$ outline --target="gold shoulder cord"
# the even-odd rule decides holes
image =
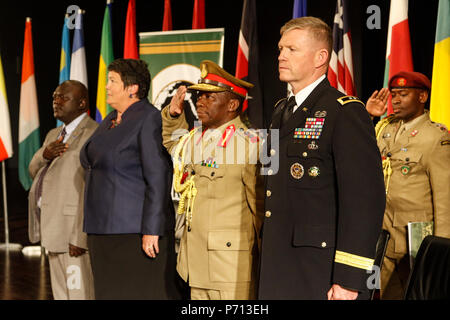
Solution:
[[[392,170],[390,157],[386,157],[386,158],[382,160],[383,174],[384,174],[385,182],[386,186],[385,187],[386,191],[386,195],[388,192],[390,179],[392,174]],[[376,138],[378,142],[378,140],[386,126],[394,120],[394,116],[389,116],[379,121],[375,127]]]
[[[197,192],[195,185],[194,178],[194,174],[187,180],[182,184],[181,182],[183,177],[185,165],[185,160],[186,148],[189,144],[193,136],[194,136],[198,129],[196,128],[183,136],[180,140],[175,150],[174,159],[174,190],[181,194],[177,212],[182,215],[186,210],[186,226],[190,232],[193,212],[194,203]],[[188,200],[186,207],[186,199]]]

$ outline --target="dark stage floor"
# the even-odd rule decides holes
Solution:
[[[6,250],[0,250],[0,300],[52,300],[53,298],[51,291],[48,261],[46,255],[36,256],[24,255],[22,251]],[[11,219],[9,222],[10,243],[18,243],[24,246],[30,246],[28,239],[27,232],[28,222],[26,218]],[[0,221],[0,242],[4,244],[4,227],[3,218]]]

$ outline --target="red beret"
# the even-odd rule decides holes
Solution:
[[[389,83],[389,90],[396,88],[414,88],[421,89],[430,90],[431,86],[430,80],[424,74],[417,72],[413,72],[401,71],[390,78]]]

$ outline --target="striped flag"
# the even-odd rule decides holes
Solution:
[[[258,67],[259,63],[257,30],[256,7],[256,0],[244,0],[239,38],[236,66],[236,77],[254,84],[253,88],[249,90],[248,94],[252,99],[244,101],[243,110],[244,111],[248,108],[248,118],[252,125],[258,128],[263,128],[263,116],[261,87],[259,83],[259,74]]]
[[[297,18],[302,17],[307,15],[307,0],[294,0],[293,17],[293,18]]]
[[[123,57],[126,59],[139,59],[138,50],[137,38],[136,29],[136,5],[135,0],[129,0],[128,5],[126,23],[125,32],[124,49],[124,53]]]
[[[9,110],[6,91],[3,69],[2,62],[0,56],[0,162],[9,158],[12,157],[13,153],[11,133],[10,122]]]
[[[108,65],[114,60],[113,53],[112,33],[111,26],[111,0],[108,0],[104,15],[102,31],[101,45],[99,63],[96,109],[96,121],[101,122],[105,118],[107,114],[113,110],[106,102],[107,94],[106,92],[107,76],[108,71],[107,70]]]
[[[387,88],[389,79],[395,74],[401,71],[413,71],[413,65],[408,16],[408,0],[391,0],[388,33],[384,81],[383,86]],[[389,115],[393,113],[391,98],[389,96],[387,114]]]
[[[192,25],[192,29],[204,29],[205,27],[205,0],[195,0],[194,5],[193,16]]]
[[[450,78],[449,74],[450,66],[450,0],[440,0],[439,2],[437,24],[436,31],[434,56],[432,80],[431,98],[430,105],[430,116],[433,121],[445,124],[450,130],[450,109],[448,106],[448,101],[450,101]]]
[[[69,16],[70,15],[66,14],[64,19],[64,23],[62,33],[61,51],[60,60],[60,64],[59,85],[65,81],[70,79],[70,67],[71,61],[70,38],[69,29],[67,25],[69,20]],[[59,120],[57,120],[57,126],[61,126],[63,123]]]
[[[164,14],[162,31],[168,31],[172,30],[172,20],[171,7],[170,0],[165,0],[164,5]]]
[[[70,47],[70,40],[69,29],[67,25],[68,21],[69,21],[68,14],[66,14],[64,21],[63,29],[62,34],[61,55],[60,60],[60,69],[59,84],[65,81],[70,79],[71,52]]]
[[[32,35],[32,29],[31,18],[26,18],[22,67],[21,86],[20,94],[19,129],[18,139],[19,143],[19,157],[18,162],[19,180],[26,191],[31,187],[32,180],[28,172],[28,166],[33,156],[40,146],[39,119],[37,97],[34,70]]]
[[[347,95],[356,95],[356,91],[354,83],[353,63],[351,42],[351,34],[349,26],[349,20],[347,7],[349,3],[345,0],[337,0],[336,10],[335,12],[333,30],[333,49],[329,66],[328,75],[328,79],[333,87]]]
[[[84,11],[80,9],[76,18],[76,21],[74,34],[72,50],[72,59],[70,69],[70,80],[77,80],[83,83],[88,88],[88,80],[87,73],[86,58],[84,42],[84,38],[83,17]]]

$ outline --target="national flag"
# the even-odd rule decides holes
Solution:
[[[450,109],[447,102],[450,101],[450,77],[449,73],[450,67],[450,0],[440,0],[439,3],[435,42],[431,95],[430,108],[430,116],[433,121],[445,124],[448,129],[450,129]]]
[[[356,95],[356,89],[354,83],[353,63],[352,52],[352,46],[351,34],[349,25],[348,6],[348,0],[337,0],[336,8],[333,27],[333,49],[331,56],[328,72],[328,79],[331,85],[346,95]]]
[[[107,5],[105,9],[103,22],[100,54],[99,63],[96,109],[96,121],[101,122],[105,118],[107,114],[113,110],[106,102],[107,95],[106,91],[107,77],[108,72],[107,69],[108,65],[114,60],[113,53],[112,33],[111,26],[111,1],[107,0]]]
[[[195,0],[194,5],[193,16],[192,25],[192,29],[204,29],[205,27],[205,0]]]
[[[37,97],[34,70],[32,35],[32,29],[31,18],[26,18],[23,55],[20,96],[19,125],[18,143],[19,141],[19,157],[18,161],[19,180],[26,191],[31,187],[32,180],[28,172],[28,166],[33,156],[40,146],[39,119]]]
[[[391,0],[387,43],[384,82],[384,87],[387,87],[389,79],[395,74],[401,71],[413,71],[412,49],[411,48],[409,25],[408,18],[408,0]],[[387,115],[389,115],[393,113],[391,98],[389,96]]]
[[[170,0],[165,0],[164,5],[164,11],[163,24],[162,31],[168,31],[172,30],[172,20],[171,7]]]
[[[72,50],[72,57],[70,69],[70,80],[77,80],[83,83],[88,88],[88,80],[87,73],[86,58],[84,42],[84,36],[83,19],[84,11],[80,9],[78,13],[76,18],[74,34]]]
[[[307,0],[294,0],[293,17],[293,18],[297,18],[302,17],[307,15]]]
[[[251,98],[245,101],[243,107],[244,112],[248,107],[248,118],[252,125],[258,128],[263,128],[263,107],[261,89],[259,81],[259,73],[258,69],[259,63],[257,30],[256,7],[256,0],[244,0],[239,38],[236,66],[236,77],[254,84],[253,88],[249,90],[248,94]]]
[[[60,62],[60,66],[59,85],[65,81],[70,79],[71,52],[70,45],[70,38],[69,29],[67,25],[69,18],[67,13],[64,20],[62,35],[61,50]]]
[[[124,53],[123,57],[126,59],[139,59],[138,50],[137,40],[136,25],[136,5],[135,0],[129,0],[128,5],[126,22],[125,33],[124,49]]]
[[[13,153],[10,122],[9,110],[6,91],[2,62],[0,56],[0,162],[9,158],[12,157]]]
[[[66,14],[64,19],[64,23],[62,33],[61,51],[60,60],[60,65],[59,84],[70,79],[70,67],[71,61],[70,38],[69,29],[67,25],[69,20],[69,16],[70,15]],[[57,127],[62,125],[62,122],[59,120],[57,120]]]

